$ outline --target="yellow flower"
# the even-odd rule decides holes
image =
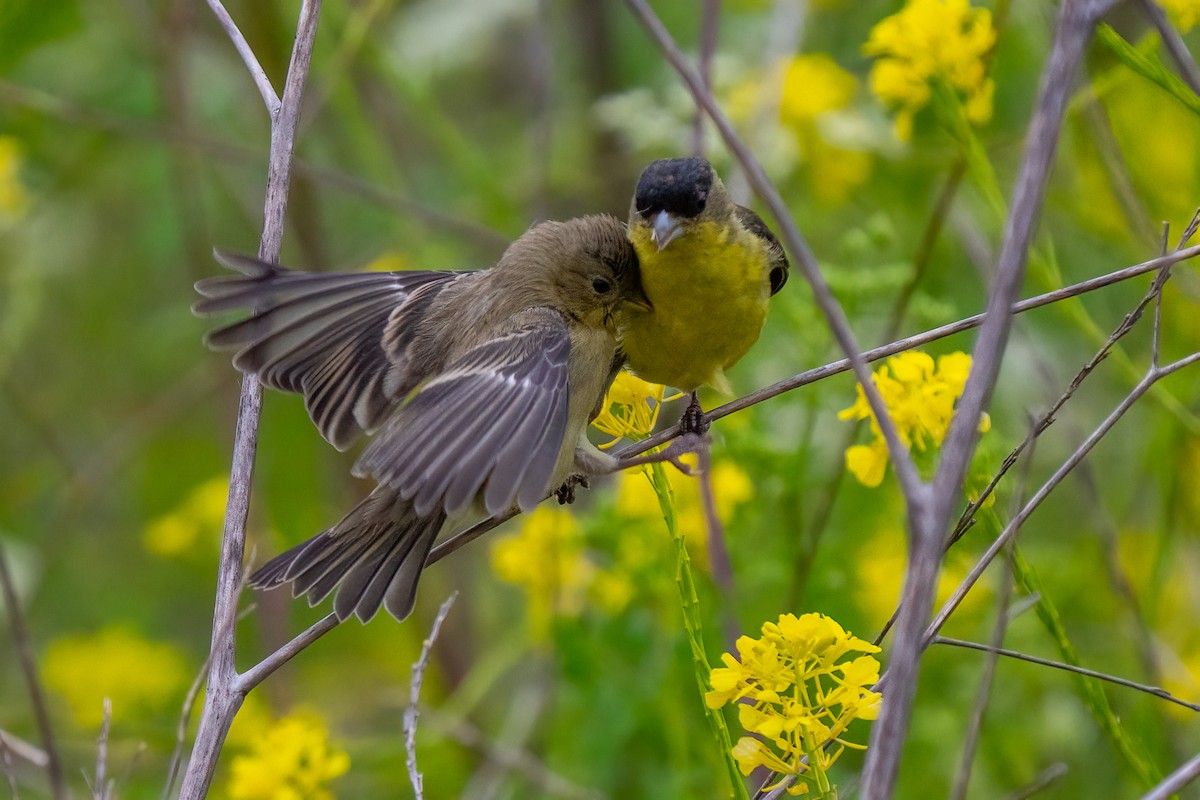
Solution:
[[[277,721],[252,743],[249,752],[235,757],[232,762],[228,796],[234,800],[331,800],[333,796],[326,784],[348,771],[350,763],[348,753],[330,744],[327,730],[322,720],[315,715],[301,712],[292,714]]]
[[[850,103],[857,85],[857,79],[826,54],[797,55],[788,62],[784,72],[782,100],[780,110],[781,121],[791,126],[811,122],[824,113],[844,108]]]
[[[858,87],[858,79],[827,55],[818,53],[795,56],[786,62],[783,68],[780,121],[796,136],[814,195],[822,202],[836,204],[846,201],[853,189],[866,181],[870,174],[871,158],[869,153],[840,146],[828,133],[835,128],[827,123],[835,118],[832,112],[839,112],[848,108]]]
[[[1168,13],[1173,23],[1181,33],[1187,33],[1200,22],[1200,3],[1195,0],[1157,0],[1159,5]]]
[[[21,181],[19,173],[22,161],[22,149],[18,140],[10,136],[0,136],[0,219],[22,217],[30,203],[28,191]]]
[[[665,386],[647,382],[626,370],[621,370],[610,387],[603,402],[601,414],[591,423],[595,428],[605,434],[614,437],[611,441],[599,445],[602,449],[611,447],[624,438],[635,440],[643,439],[652,432],[657,422],[661,405],[682,396],[678,394],[664,399]]]
[[[91,635],[65,637],[52,643],[47,650],[44,661],[43,674],[46,685],[64,698],[76,722],[83,728],[98,728],[103,719],[102,704],[104,698],[111,699],[113,718],[133,720],[168,709],[177,714],[190,676],[184,657],[169,643],[148,641],[122,626],[111,626]]]
[[[584,541],[579,523],[569,512],[543,504],[526,516],[518,533],[499,539],[491,548],[492,568],[500,578],[523,589],[527,597],[534,635],[542,639],[548,634],[551,621],[557,617],[577,617],[581,612],[596,570],[584,555]]]
[[[971,7],[967,0],[908,0],[903,9],[875,24],[863,49],[865,55],[878,57],[870,73],[871,90],[887,105],[897,108],[896,132],[902,140],[911,139],[913,116],[929,102],[933,84],[937,83],[954,90],[964,98],[966,115],[971,122],[982,123],[991,117],[994,83],[987,75],[986,57],[997,39],[989,10]]]
[[[826,773],[847,747],[862,748],[841,738],[855,719],[871,720],[877,718],[882,696],[868,688],[879,680],[879,661],[867,654],[843,660],[854,653],[873,654],[880,648],[847,633],[838,623],[824,615],[812,613],[799,616],[782,614],[776,623],[764,623],[759,640],[744,635],[736,641],[737,659],[727,653],[722,656],[724,666],[712,669],[709,680],[712,688],[704,697],[710,709],[737,703],[740,725],[753,736],[742,737],[731,751],[744,775],[763,765],[782,776],[796,775],[799,779],[786,791],[794,796],[816,789],[828,794],[829,786]]]
[[[219,539],[223,524],[228,490],[228,481],[223,475],[208,480],[194,488],[178,509],[150,522],[143,534],[143,543],[149,552],[162,556],[176,556],[187,552],[199,541],[207,540],[211,544],[215,544]]]
[[[905,446],[922,453],[940,447],[949,428],[956,402],[962,393],[971,367],[971,356],[957,352],[934,359],[924,352],[908,351],[888,359],[874,374],[874,381]],[[886,469],[888,453],[882,434],[861,385],[857,385],[855,404],[839,412],[839,420],[869,420],[874,439],[869,445],[852,445],[846,452],[846,466],[864,486],[875,487],[881,483]],[[983,413],[979,431],[984,432],[990,429],[990,417]]]

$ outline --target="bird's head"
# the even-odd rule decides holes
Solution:
[[[647,311],[651,308],[642,288],[638,258],[626,235],[625,226],[616,218],[609,215],[594,215],[561,222],[543,222],[530,229],[513,247],[523,252],[530,268],[529,276],[536,278],[540,291],[550,294],[544,301],[585,325],[612,329],[614,315],[625,306]],[[506,261],[513,255],[510,248]]]
[[[631,238],[647,237],[660,252],[699,222],[727,218],[734,204],[724,186],[709,162],[700,158],[674,158],[654,161],[643,170],[636,187],[630,213],[629,228]]]

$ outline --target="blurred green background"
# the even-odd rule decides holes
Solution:
[[[193,0],[5,0],[0,20],[0,537],[20,594],[68,779],[79,797],[94,763],[102,697],[113,699],[108,762],[122,798],[159,796],[186,692],[205,657],[239,377],[226,358],[200,345],[209,323],[192,317],[193,281],[217,273],[212,246],[253,253],[259,237],[269,126],[258,92],[206,5]],[[728,797],[728,785],[696,686],[676,592],[674,552],[646,480],[637,474],[597,483],[572,508],[514,521],[428,571],[412,619],[343,624],[256,690],[230,736],[213,797],[409,797],[401,725],[411,667],[441,601],[459,591],[426,675],[417,751],[428,797]],[[467,0],[457,3],[366,1],[325,4],[303,109],[282,262],[307,269],[487,267],[533,221],[604,211],[624,217],[635,179],[648,160],[692,152],[694,111],[679,82],[622,3],[593,1]],[[864,42],[899,2],[743,1],[722,3],[714,91],[777,183],[866,347],[980,311],[1057,9],[1039,0],[995,7],[994,110],[964,137],[932,106],[917,113],[909,141],[896,137],[894,112],[870,92]],[[1059,660],[1069,644],[1082,664],[1200,700],[1200,390],[1194,369],[1172,377],[1136,407],[1024,528],[1020,549],[1062,624],[1055,635],[1018,593],[1007,646]],[[675,475],[682,529],[692,548],[710,661],[781,613],[823,612],[870,640],[893,611],[904,566],[904,507],[892,476],[870,489],[843,474],[844,449],[870,438],[836,415],[854,402],[854,381],[845,375],[773,399],[714,424],[716,479],[735,584],[731,594],[713,588],[695,486]],[[1155,256],[1165,219],[1175,242],[1200,199],[1200,118],[1185,104],[1094,43],[1066,122],[1024,296],[1082,280]],[[1067,768],[1039,797],[1134,797],[1200,747],[1197,714],[1130,689],[1102,687],[1120,731],[1106,730],[1070,674],[1002,660],[972,774],[972,797],[1005,797],[1059,762]],[[1148,276],[1019,318],[972,481],[984,481],[1150,285]],[[330,525],[369,489],[313,429],[298,398],[268,393],[259,446],[249,534],[258,562]],[[927,655],[897,796],[943,796],[952,782],[984,660],[978,653],[934,647]],[[840,356],[797,275],[774,302],[760,345],[730,374],[737,392],[745,393]],[[1147,318],[1082,388],[1036,447],[1027,488],[1037,487],[1131,388],[1150,361]],[[255,606],[237,628],[244,669],[326,612],[276,594],[243,598]],[[299,3],[230,2],[229,9],[277,87],[281,87]],[[1161,310],[1164,360],[1200,348],[1194,267],[1181,266]],[[0,729],[34,743],[39,740],[8,627],[0,637]],[[1014,508],[1017,480],[1007,479],[994,506],[948,558],[946,588],[964,574]],[[251,785],[277,755],[308,735],[321,757],[293,795]],[[996,617],[996,567],[950,624],[950,634],[986,642]],[[654,4],[682,46],[695,53],[702,3]],[[1133,7],[1116,11],[1113,26],[1155,59],[1162,48]],[[709,129],[707,151],[732,190],[748,202],[744,178]],[[43,775],[16,756],[10,770],[23,798],[48,796]],[[862,755],[848,752],[832,776],[849,796]],[[968,333],[928,347],[934,356],[972,348]],[[671,425],[683,407],[675,401],[661,415]]]

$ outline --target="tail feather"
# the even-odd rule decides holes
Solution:
[[[332,528],[270,560],[252,575],[249,582],[252,587],[269,589],[291,582],[295,596],[306,595],[311,606],[321,602],[336,588],[334,611],[340,621],[354,615],[366,623],[383,606],[400,621],[410,614],[414,605],[417,585],[425,561],[446,518],[443,512],[418,517],[410,503],[389,488],[379,487]]]

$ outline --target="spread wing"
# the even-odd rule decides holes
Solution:
[[[209,333],[204,342],[215,349],[238,349],[233,361],[237,368],[257,375],[267,386],[304,394],[307,411],[325,439],[342,451],[364,432],[375,430],[389,411],[422,376],[407,375],[404,360],[384,350],[383,339],[390,317],[404,315],[404,307],[410,300],[423,299],[414,306],[424,310],[430,298],[463,273],[419,271],[364,273],[310,273],[290,270],[252,258],[217,251],[218,261],[244,274],[199,280],[195,289],[205,297],[193,307],[197,315],[244,308],[253,310],[249,318]]]
[[[564,439],[567,424],[569,335],[561,314],[549,308],[533,308],[514,319],[512,326],[466,353],[415,392],[365,450],[355,467],[355,475],[370,475],[412,500],[417,514],[424,516],[440,505],[451,516],[467,506],[480,493],[488,513],[499,514],[516,504],[526,511],[545,498]]]

